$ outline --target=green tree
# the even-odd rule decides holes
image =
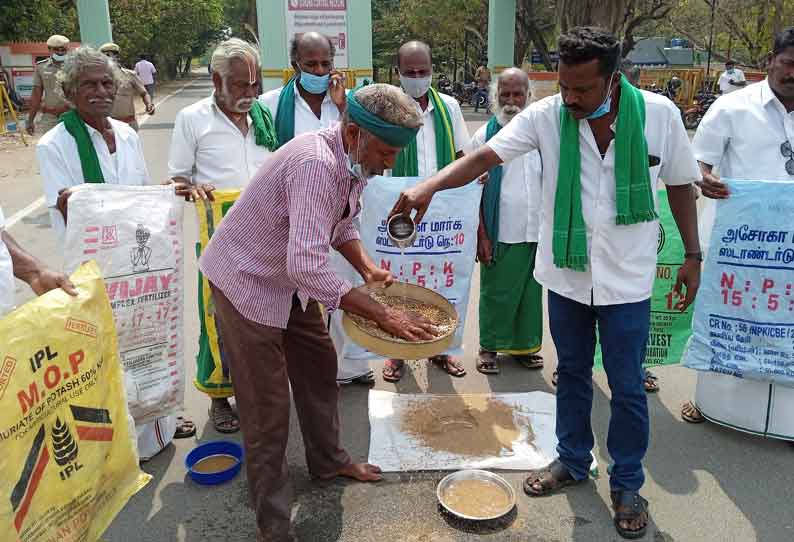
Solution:
[[[62,2],[50,0],[1,0],[0,5],[0,41],[45,41],[51,34],[62,34],[75,41],[79,41],[76,10],[73,3],[69,1]]]

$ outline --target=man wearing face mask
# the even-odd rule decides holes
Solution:
[[[102,183],[132,185],[145,185],[150,183],[140,140],[136,132],[127,124],[110,117],[116,91],[123,76],[115,63],[99,51],[90,47],[81,47],[70,52],[66,57],[58,77],[59,84],[72,109],[63,115],[59,124],[42,136],[37,145],[36,152],[42,179],[45,199],[49,208],[52,225],[62,246],[68,214],[68,202],[72,192],[72,187],[86,183]],[[184,419],[180,422],[176,416],[166,416],[136,427],[138,438],[138,449],[141,459],[148,459],[163,449],[174,438],[186,438],[196,433],[193,423]]]
[[[718,81],[720,90],[723,95],[728,94],[746,86],[747,82],[744,74],[742,70],[736,68],[736,62],[732,60],[727,60],[725,63],[726,70],[722,73]]]
[[[175,184],[176,193],[194,201],[198,198],[212,198],[214,188],[243,190],[277,145],[274,123],[269,110],[258,102],[260,62],[258,48],[236,37],[218,44],[212,55],[210,63],[214,88],[213,94],[181,110],[177,115],[169,153],[169,175]],[[228,399],[231,387],[225,374],[216,391],[202,390],[211,395],[210,418],[215,429],[223,434],[239,431],[239,420]],[[203,328],[197,360],[200,367],[211,362],[212,357],[205,331]]]
[[[279,145],[284,144],[299,134],[329,127],[338,122],[346,105],[346,93],[343,74],[334,69],[335,47],[328,37],[316,32],[309,32],[295,37],[291,43],[290,58],[295,75],[284,87],[267,92],[260,97],[260,102],[269,109],[275,120]]]
[[[430,323],[378,303],[337,276],[329,266],[329,252],[338,250],[366,282],[392,281],[389,271],[380,269],[365,252],[352,222],[360,210],[360,195],[370,177],[392,166],[399,150],[414,138],[421,120],[409,97],[393,86],[376,84],[363,87],[349,96],[346,112],[341,123],[327,129],[298,136],[279,149],[258,172],[217,229],[200,260],[200,268],[211,283],[219,327],[226,342],[245,447],[248,484],[255,509],[259,541],[289,541],[290,505],[285,452],[289,430],[290,392],[295,401],[311,475],[325,480],[344,475],[361,481],[380,480],[380,468],[367,464],[354,464],[339,444],[337,357],[320,310],[320,303],[332,311],[340,309],[367,317],[393,335],[410,340],[429,338]]]
[[[544,362],[538,353],[541,348],[543,329],[542,288],[533,277],[540,219],[541,165],[539,154],[534,150],[506,164],[491,168],[483,192],[478,233],[478,258],[480,262],[480,301],[479,306],[480,350],[476,369],[485,374],[495,374],[499,372],[497,353],[506,354],[528,369],[541,369]],[[529,104],[529,78],[520,68],[509,68],[501,72],[491,86],[490,107],[494,116],[472,136],[469,152],[473,152],[490,140]]]
[[[463,150],[469,143],[469,136],[459,104],[454,98],[440,93],[431,86],[433,73],[431,48],[421,41],[409,41],[399,48],[397,58],[400,81],[403,90],[415,99],[415,105],[422,118],[423,123],[416,138],[399,154],[391,175],[405,177],[428,177],[463,155]],[[467,372],[459,359],[446,353],[430,358],[431,362],[455,377],[463,377]],[[385,362],[382,374],[385,380],[395,383],[401,379],[404,367],[404,360],[390,359]],[[471,205],[479,206],[479,199],[472,199]]]
[[[329,127],[338,122],[346,106],[344,82],[343,76],[333,68],[335,49],[330,39],[316,32],[310,32],[296,37],[291,44],[290,56],[296,76],[284,87],[267,92],[260,97],[260,102],[271,110],[275,118],[280,145],[301,134]],[[346,363],[343,358],[345,343],[348,339],[342,325],[341,311],[329,316],[329,329],[339,357],[339,384],[374,384],[374,376],[367,363]],[[356,271],[339,253],[333,252],[330,257],[332,267],[337,274],[350,281],[355,280]],[[353,226],[359,228],[357,216]]]
[[[530,471],[523,490],[533,497],[587,480],[594,440],[591,423],[593,389],[592,372],[597,327],[612,398],[607,447],[611,456],[610,485],[616,531],[625,538],[642,538],[648,525],[648,502],[638,494],[644,482],[642,463],[649,440],[649,418],[642,369],[649,330],[651,293],[656,271],[656,254],[659,226],[656,211],[656,184],[662,178],[667,186],[668,198],[687,253],[677,276],[676,293],[686,294],[677,307],[682,310],[692,302],[700,282],[700,254],[693,184],[700,176],[678,108],[667,98],[635,88],[619,74],[620,42],[616,37],[598,28],[578,27],[559,37],[559,93],[530,105],[481,148],[403,193],[392,212],[405,213],[417,208],[417,221],[422,219],[435,191],[461,186],[492,168],[537,149],[543,162],[541,215],[535,277],[548,291],[549,326],[558,356],[556,427],[559,457],[545,468]]]
[[[33,135],[36,130],[36,117],[40,110],[42,114],[38,124],[39,132],[43,134],[58,124],[58,117],[69,110],[69,105],[63,95],[58,89],[57,76],[62,67],[70,40],[62,35],[53,35],[46,41],[51,57],[37,64],[34,76],[33,89],[30,101],[30,108],[26,125],[27,134]]]

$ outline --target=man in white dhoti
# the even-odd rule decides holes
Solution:
[[[703,177],[699,185],[705,197],[715,199],[729,198],[730,192],[713,170],[718,166],[721,177],[739,180],[754,179],[794,181],[794,153],[791,149],[794,134],[794,27],[789,27],[776,36],[769,58],[767,79],[722,96],[711,107],[700,124],[693,142],[695,155],[699,162]],[[682,405],[682,419],[691,423],[702,423],[707,419],[742,431],[794,441],[794,389],[773,383],[742,379],[713,372],[698,372],[695,399]],[[704,246],[708,244],[716,208],[715,201],[707,201],[700,219]]]

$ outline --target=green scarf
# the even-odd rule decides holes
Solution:
[[[347,96],[347,111],[351,120],[361,128],[371,133],[379,139],[389,145],[395,147],[404,147],[414,140],[419,128],[410,128],[391,124],[365,109],[357,100],[354,91]]]
[[[494,247],[493,254],[493,260],[497,260],[499,227],[500,205],[500,198],[503,169],[502,164],[489,169],[487,182],[484,186],[481,205],[485,230]],[[498,122],[496,116],[492,116],[487,124],[485,138],[486,142],[499,132],[502,127]]]
[[[62,121],[67,132],[75,139],[81,164],[84,181],[86,183],[103,183],[105,182],[96,150],[92,142],[85,123],[76,110],[72,109],[60,116],[60,120]]]
[[[640,91],[632,86],[625,77],[621,77],[619,105],[615,138],[615,162],[614,171],[616,190],[616,225],[628,225],[657,219],[650,180],[647,143],[644,136],[645,116],[645,103]],[[552,249],[555,266],[584,272],[588,263],[586,228],[582,212],[580,168],[581,164],[579,133],[579,123],[565,107],[561,106],[560,152],[554,215]]]
[[[451,119],[448,108],[435,89],[431,87],[428,92],[428,97],[434,108],[433,113],[436,148],[436,164],[438,171],[455,160],[455,145]],[[414,138],[398,155],[392,173],[396,177],[415,177],[419,175],[418,168],[417,140]]]
[[[258,101],[254,101],[249,113],[252,123],[254,131],[256,145],[265,147],[271,151],[275,151],[279,146],[272,115],[268,108],[261,105]]]
[[[275,124],[278,141],[278,146],[283,145],[295,137],[295,125],[294,121],[295,113],[295,90],[296,78],[293,76],[282,89],[279,96],[277,112],[275,120]]]

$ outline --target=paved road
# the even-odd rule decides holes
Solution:
[[[680,422],[677,409],[694,391],[694,375],[679,366],[658,369],[662,391],[648,400],[652,419],[652,440],[646,463],[647,482],[643,492],[650,501],[654,524],[645,539],[656,542],[731,541],[794,541],[794,451],[783,443],[759,439],[710,425],[693,426]],[[288,457],[296,499],[293,513],[296,532],[301,542],[372,541],[436,542],[477,540],[488,541],[569,541],[586,542],[619,540],[611,524],[608,480],[603,476],[563,494],[531,500],[522,495],[520,473],[505,473],[519,495],[517,512],[506,522],[480,531],[448,521],[437,512],[434,484],[444,475],[438,472],[391,474],[380,484],[368,485],[342,482],[316,483],[309,479],[303,455],[302,440],[293,415]],[[254,539],[253,514],[247,504],[245,476],[219,487],[200,487],[187,480],[183,464],[185,455],[198,442],[221,438],[207,423],[208,400],[188,385],[185,409],[198,422],[198,438],[178,441],[142,468],[155,477],[122,511],[104,537],[107,542],[250,541]],[[468,376],[455,380],[438,370],[415,364],[397,386],[378,380],[376,388],[406,393],[497,392],[548,391],[556,353],[547,334],[542,353],[548,362],[544,371],[532,373],[506,364],[501,375],[487,378],[474,370],[473,354],[477,344],[476,298],[473,294],[466,334]],[[209,80],[204,77],[161,104],[156,115],[141,130],[150,173],[155,181],[165,177],[170,133],[177,110],[209,94]],[[343,389],[341,406],[344,444],[355,458],[365,460],[368,448],[367,389],[357,387]],[[12,234],[39,256],[51,262],[57,252],[44,210],[37,210],[12,226]],[[609,392],[604,373],[595,374],[595,401],[592,418],[597,437],[596,455],[604,472],[608,459],[605,438],[608,420]],[[7,218],[40,196],[39,180],[0,178]],[[188,300],[185,322],[186,365],[192,373],[198,325],[196,310]],[[196,223],[190,207],[185,214],[186,247],[196,241]],[[187,300],[195,299],[195,262],[187,262]],[[483,121],[473,117],[468,125],[471,131]],[[30,295],[20,287],[21,299]]]

